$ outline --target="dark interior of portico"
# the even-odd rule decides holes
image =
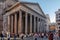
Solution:
[[[27,14],[27,32],[29,35],[30,31],[30,14]]]
[[[26,12],[22,11],[22,33],[26,34],[25,33],[25,13]]]
[[[34,15],[32,15],[32,33],[34,33]]]
[[[36,20],[36,33],[37,31],[37,17],[35,18]]]

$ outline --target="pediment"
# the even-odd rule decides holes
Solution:
[[[38,3],[25,3],[23,4],[34,10],[42,15],[44,15],[42,12],[42,10],[39,5]]]

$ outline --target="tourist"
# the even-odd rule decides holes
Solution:
[[[8,40],[10,40],[10,33],[8,33],[7,36]]]
[[[43,32],[41,38],[45,37],[44,36],[44,33]]]
[[[4,32],[2,30],[1,36],[1,40],[4,40]]]
[[[4,39],[2,32],[1,34],[1,40],[3,40],[3,37]]]
[[[14,40],[16,40],[17,36],[17,34],[14,34]]]
[[[53,40],[53,33],[50,33],[49,36],[49,40]]]
[[[37,40],[37,38],[34,39]]]

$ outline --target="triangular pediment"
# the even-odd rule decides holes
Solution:
[[[42,15],[44,14],[38,3],[32,3],[20,2],[22,3],[30,8],[34,10]]]

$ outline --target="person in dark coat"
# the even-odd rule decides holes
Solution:
[[[53,40],[53,33],[50,33],[49,36],[49,40]]]
[[[37,40],[37,38],[34,39]]]
[[[3,34],[1,32],[1,40],[3,40]]]
[[[14,34],[14,40],[16,40],[17,36],[17,34]]]
[[[4,40],[4,33],[2,31],[1,36],[1,40]]]

